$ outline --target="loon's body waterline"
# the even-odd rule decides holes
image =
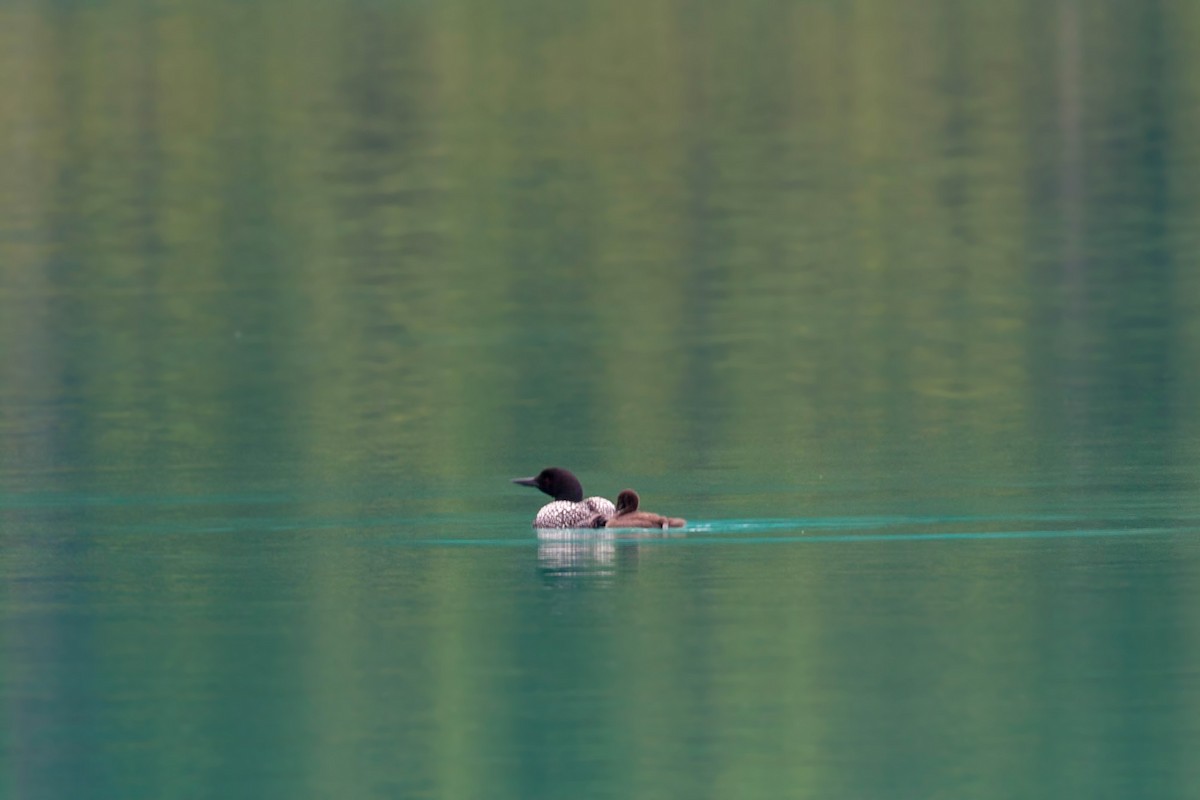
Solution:
[[[602,523],[616,512],[614,504],[605,498],[597,496],[584,498],[582,486],[576,477],[567,470],[559,468],[547,468],[534,477],[513,479],[513,483],[535,487],[554,498],[553,502],[547,504],[540,509],[533,522],[533,528],[591,528],[602,527]]]

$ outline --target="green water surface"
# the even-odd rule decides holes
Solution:
[[[0,796],[16,798],[936,798],[1194,798],[1200,795],[1200,47],[1200,5],[1193,2],[642,2],[49,2],[0,4],[0,620]],[[637,488],[647,509],[690,519],[683,532],[537,536],[528,524],[545,497],[508,481],[554,464],[576,470],[590,494]]]

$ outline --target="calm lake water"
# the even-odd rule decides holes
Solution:
[[[1200,133],[1200,4],[1184,2],[848,3],[552,3],[17,2],[0,14],[0,502],[0,795],[15,798],[314,797],[513,798],[1195,798],[1200,791]],[[592,494],[638,488],[647,509],[689,517],[684,532],[537,536],[528,525],[545,497],[508,481],[554,464],[574,469]]]

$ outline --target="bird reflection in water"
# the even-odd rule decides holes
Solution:
[[[587,583],[609,585],[621,575],[636,570],[646,539],[681,538],[681,533],[629,531],[610,531],[602,528],[592,530],[552,529],[538,530],[538,569],[544,580],[551,585],[572,586]]]

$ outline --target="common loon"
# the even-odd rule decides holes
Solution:
[[[512,479],[514,483],[535,487],[554,498],[554,502],[548,503],[539,510],[533,522],[533,528],[594,528],[603,527],[603,521],[615,513],[613,502],[598,496],[584,498],[582,486],[578,479],[567,469],[552,467],[544,469],[535,477]]]
[[[666,517],[649,512],[639,511],[639,497],[633,489],[625,489],[618,495],[615,514],[606,520],[604,524],[607,528],[665,528],[682,527],[686,524],[686,520],[679,518]]]

